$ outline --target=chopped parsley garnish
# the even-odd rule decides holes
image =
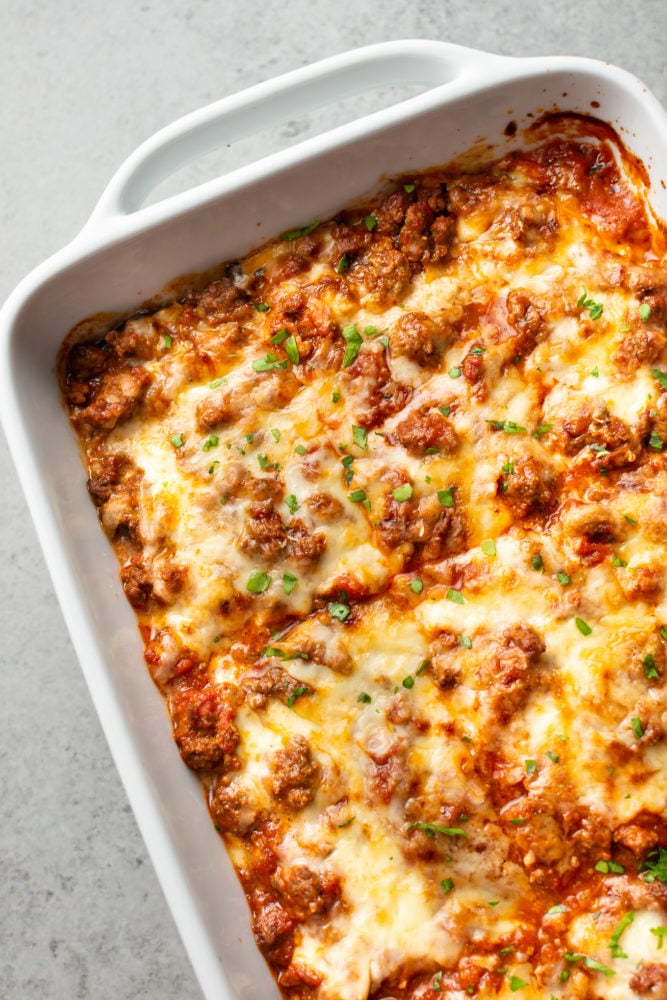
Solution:
[[[554,752],[550,751],[546,751],[546,756],[550,758],[550,760],[554,763],[559,763],[560,759],[559,755]]]
[[[660,678],[660,674],[656,668],[654,655],[652,653],[648,653],[645,657],[642,664],[646,678],[651,680]]]
[[[465,603],[464,597],[460,591],[452,588],[449,588],[446,594],[446,598],[454,603],[460,604],[461,605]]]
[[[557,575],[557,580],[560,585],[565,586],[571,584],[571,579],[567,573],[563,572],[559,572]]]
[[[289,572],[284,572],[282,579],[282,584],[284,593],[289,596],[295,588],[298,581],[296,576]]]
[[[659,630],[660,637],[665,641],[667,641],[667,627],[663,626],[661,626]]]
[[[460,635],[458,639],[459,644],[465,648],[470,649],[472,648],[472,640],[469,636]]]
[[[452,379],[456,379],[462,376],[462,370],[460,366],[454,366],[449,369],[448,374]]]
[[[340,258],[336,266],[336,273],[340,275],[349,268],[349,259],[348,255],[344,253]]]
[[[283,344],[290,334],[288,328],[281,328],[270,338],[272,343],[273,343],[277,346]]]
[[[335,390],[332,394],[331,398],[333,403],[336,404],[339,402],[341,397],[340,392],[336,391]]]
[[[392,497],[398,502],[406,502],[413,496],[413,487],[410,483],[406,483],[392,490]]]
[[[650,318],[651,314],[651,307],[646,303],[642,303],[639,308],[639,315],[642,321],[646,321]]]
[[[543,567],[543,560],[541,554],[534,554],[531,559],[531,564],[532,568],[536,571],[540,571]]]
[[[486,348],[482,346],[474,346],[470,351],[470,355],[481,355],[485,353]]]
[[[223,376],[212,381],[208,383],[208,388],[214,389],[219,387],[227,382],[227,378]]]
[[[452,486],[445,489],[437,491],[438,500],[443,507],[448,508],[453,508],[455,504],[453,493],[457,490],[457,486]]]
[[[263,359],[256,359],[252,361],[252,368],[257,372],[265,372],[286,369],[288,364],[287,360],[280,361],[273,353],[267,353]]]
[[[442,987],[441,982],[443,974],[443,970],[439,970],[434,977],[431,984],[431,988],[433,991],[438,993],[442,991]]]
[[[450,878],[445,878],[441,880],[441,888],[444,894],[451,892],[454,887],[454,881]]]
[[[546,911],[545,916],[552,916],[561,914],[567,912],[567,907],[563,904],[556,904]]]
[[[601,963],[589,957],[584,957],[584,965],[591,970],[599,972],[606,976],[610,976],[615,975],[615,971]]]
[[[626,870],[624,866],[615,862],[602,859],[595,863],[594,870],[603,874],[624,874]]]
[[[261,571],[253,571],[250,575],[247,582],[247,587],[248,591],[255,594],[259,594],[265,592],[269,587],[271,583],[271,577],[267,574]]]
[[[523,980],[519,976],[512,975],[510,978],[510,989],[512,992],[516,992],[520,990],[529,985],[529,983]]]
[[[519,826],[526,822],[526,817],[517,817],[519,818],[514,818],[509,820],[510,824],[517,826]]]
[[[578,307],[582,308],[588,312],[591,319],[596,320],[600,318],[603,312],[603,306],[601,303],[597,303],[587,295],[587,291],[584,289],[583,293],[577,303]]]
[[[514,460],[510,460],[502,465],[501,470],[506,475],[510,475],[514,473],[515,465]]]
[[[618,556],[614,555],[612,559],[612,566],[617,567],[627,567],[628,564],[627,561],[622,559]]]
[[[285,503],[287,506],[290,513],[293,514],[300,509],[300,505],[295,495],[291,494],[285,497]]]
[[[218,436],[214,435],[210,435],[204,443],[203,446],[203,451],[206,452],[219,445],[219,440]]]
[[[415,184],[413,183],[403,184],[403,188],[406,193],[411,193],[415,191]]]
[[[346,344],[342,365],[343,368],[350,367],[358,354],[363,341],[362,337],[355,324],[345,326],[341,332]]]
[[[424,671],[429,666],[431,661],[425,658],[420,664],[415,673],[416,676],[420,676]]]
[[[353,425],[352,430],[354,444],[364,451],[368,451],[367,433],[366,429],[359,426]]]
[[[438,407],[443,416],[448,417],[449,417],[450,413],[450,406],[446,405],[442,405]]]
[[[490,539],[482,542],[481,547],[482,551],[489,556],[496,556],[496,548],[494,539]]]
[[[172,346],[172,336],[168,333],[164,335],[164,345],[165,349],[169,350]]]
[[[296,446],[295,447],[295,452],[301,456],[305,455],[307,451],[306,447],[300,444]]]
[[[436,824],[421,822],[408,824],[408,831],[415,829],[421,830],[429,837],[433,837],[438,833],[453,837],[458,836],[467,837],[467,833],[459,827],[446,827]]]
[[[658,938],[657,945],[657,949],[661,949],[662,947],[664,937],[667,936],[667,927],[663,926],[659,926],[654,928],[648,928],[651,934]]]
[[[644,729],[640,717],[631,717],[631,724],[633,733],[637,739],[643,738],[644,734]]]
[[[358,703],[371,703],[372,700],[370,695],[365,692],[361,692],[358,697],[357,700]]]
[[[320,226],[321,222],[318,220],[305,227],[287,232],[281,235],[281,239],[284,241],[292,241],[302,236],[308,235]]]
[[[545,423],[540,425],[532,432],[534,437],[539,438],[550,431],[553,427],[553,425],[549,423]]]
[[[411,581],[409,585],[411,590],[416,594],[420,594],[423,590],[423,582],[420,578],[416,578]]]
[[[664,372],[658,369],[652,369],[651,372],[652,377],[658,381],[662,387],[667,389],[667,373]]]
[[[363,220],[366,227],[369,232],[371,232],[375,229],[378,224],[377,218],[373,214],[365,215]]]
[[[296,700],[300,697],[305,694],[309,691],[308,687],[304,686],[297,686],[287,698],[287,706],[291,708]]]
[[[356,816],[353,816],[348,819],[338,825],[339,830],[348,826],[354,821],[355,817]]]
[[[659,846],[658,848],[650,852],[640,866],[640,872],[646,872],[645,881],[650,883],[657,880],[662,883],[667,883],[667,850]]]
[[[268,455],[259,453],[257,456],[258,462],[261,468],[265,470],[269,468],[271,464]]]
[[[575,620],[575,624],[577,628],[583,636],[589,636],[592,632],[592,628],[582,619],[576,616]]]
[[[179,433],[171,436],[169,439],[173,447],[177,449],[183,446],[184,442],[183,435]]]
[[[594,377],[599,377],[599,370],[597,366],[595,368],[591,370],[590,374]]]
[[[221,463],[217,460],[214,460],[208,468],[208,473],[209,475],[213,475],[215,468]]]
[[[279,442],[281,438],[281,432],[280,430],[276,428],[272,428],[271,433],[273,437],[276,442]]]
[[[352,503],[361,503],[368,510],[370,510],[370,501],[366,496],[364,489],[358,489],[349,494],[348,497]]]
[[[663,441],[661,437],[654,431],[650,434],[649,442],[649,446],[654,450],[659,451],[663,451]]]
[[[300,356],[295,336],[292,334],[286,339],[284,347],[285,351],[289,359],[293,365],[298,365],[300,362]]]
[[[612,958],[628,958],[627,954],[623,951],[620,945],[620,940],[622,935],[629,925],[633,923],[634,919],[634,912],[629,912],[624,915],[611,934],[608,945],[611,952]]]
[[[496,420],[491,420],[487,419],[486,423],[497,430],[501,430],[509,434],[518,434],[526,432],[526,428],[513,421],[506,420],[502,421]]]
[[[636,526],[637,523],[635,519],[633,519],[630,515],[626,514],[624,514],[624,518],[625,518],[627,522],[633,526]]]
[[[408,690],[414,688],[414,679],[411,675],[407,675],[402,681],[402,686]]]
[[[327,610],[332,617],[342,622],[345,622],[351,613],[351,608],[346,604],[339,602],[330,602],[327,606]]]
[[[527,773],[531,774],[535,773],[537,765],[536,760],[532,759],[526,759],[525,762],[525,768]]]

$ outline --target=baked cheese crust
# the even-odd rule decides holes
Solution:
[[[394,1000],[667,997],[667,747],[665,549],[667,538],[667,370],[665,233],[647,207],[641,176],[608,127],[562,116],[542,124],[543,143],[479,168],[448,168],[398,180],[373,202],[279,238],[227,267],[205,288],[65,351],[64,392],[70,417],[84,444],[91,494],[120,561],[123,587],[137,613],[151,674],[167,700],[176,742],[187,765],[200,773],[214,823],[225,840],[249,899],[255,935],[286,996],[322,1000]]]

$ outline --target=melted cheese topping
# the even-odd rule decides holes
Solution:
[[[665,355],[663,236],[620,176],[609,146],[554,143],[533,154],[511,156],[476,175],[434,174],[415,179],[380,204],[252,254],[223,288],[126,324],[150,352],[114,350],[151,381],[143,402],[106,422],[96,395],[69,403],[87,447],[100,514],[125,564],[124,582],[148,636],[151,669],[169,697],[180,749],[220,735],[202,707],[179,717],[179,700],[207,692],[232,690],[237,744],[200,764],[213,809],[249,896],[258,937],[286,994],[328,1000],[365,1000],[369,997],[629,997],[667,980],[657,929],[667,923],[660,877],[651,879],[667,829],[664,558],[667,472],[663,456]],[[115,461],[139,472],[131,531],[120,484],[109,499],[95,483],[96,463]],[[294,888],[305,871],[315,891],[304,897]],[[290,751],[296,737],[316,769]],[[223,794],[240,808],[224,811],[216,796]],[[199,663],[199,681],[189,687],[191,663]],[[292,770],[276,777],[287,752]]]

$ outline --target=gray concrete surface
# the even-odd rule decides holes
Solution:
[[[249,4],[219,0],[127,0],[50,3],[45,0],[2,0],[0,42],[0,219],[1,223],[0,300],[30,268],[70,239],[86,219],[111,172],[142,139],[178,115],[275,74],[365,43],[404,37],[433,37],[512,55],[577,54],[608,60],[636,73],[667,103],[667,70],[664,56],[667,10],[664,0],[637,0],[631,5],[602,0],[454,2],[450,0],[383,0]],[[0,445],[0,788],[0,999],[5,1000],[107,1000],[192,1000],[202,997],[147,857],[80,674],[3,439]],[[283,130],[280,141],[301,128],[299,123]],[[249,144],[247,156],[262,147]]]

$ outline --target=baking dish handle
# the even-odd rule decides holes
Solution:
[[[495,77],[497,68],[508,63],[508,58],[448,43],[423,40],[409,40],[376,44],[340,54],[259,84],[186,115],[160,130],[138,147],[121,166],[102,195],[86,227],[135,213],[156,186],[179,169],[224,144],[230,144],[264,129],[373,88],[399,84],[425,84],[428,90],[463,83],[473,77],[478,83],[486,77]]]

